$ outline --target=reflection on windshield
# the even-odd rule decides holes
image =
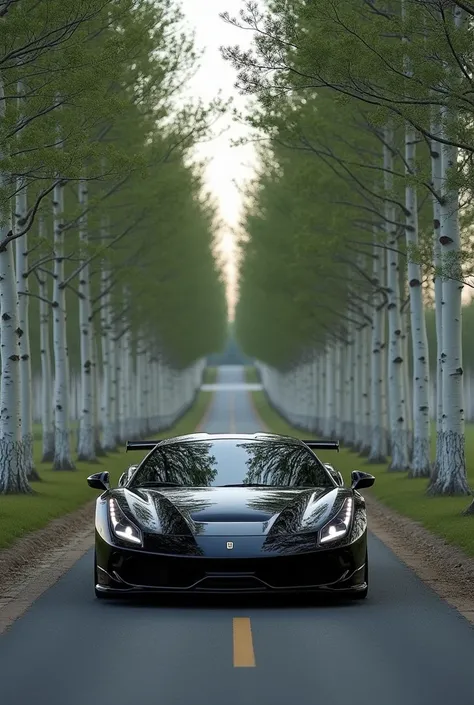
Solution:
[[[139,486],[145,483],[174,482],[188,486],[207,486],[237,483],[247,484],[254,483],[283,487],[294,486],[332,487],[333,484],[325,468],[308,449],[295,443],[255,440],[245,442],[229,439],[220,439],[211,442],[203,440],[164,444],[157,447],[143,463],[133,481],[133,486]]]
[[[133,482],[133,486],[138,486],[146,483],[175,482],[184,485],[207,486],[211,485],[217,476],[217,460],[212,453],[213,447],[212,443],[200,441],[201,442],[192,442],[165,444],[158,446],[151,455],[147,457],[135,476]]]
[[[331,486],[326,470],[306,448],[297,444],[281,443],[252,442],[250,443],[240,443],[239,447],[245,449],[247,453],[246,465],[248,469],[245,481],[249,483],[260,483],[279,486],[299,486],[303,485],[316,486]]]

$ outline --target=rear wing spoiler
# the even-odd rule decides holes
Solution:
[[[152,450],[161,442],[158,440],[154,441],[153,439],[149,441],[127,441],[126,446],[126,453],[130,450]]]
[[[327,441],[305,440],[301,441],[311,449],[328,450],[336,450],[338,453],[340,450],[339,441]]]
[[[305,445],[312,449],[327,450],[336,450],[338,453],[340,449],[339,445],[339,441],[327,441],[305,440],[301,440]],[[126,453],[130,450],[153,450],[160,442],[160,440],[151,440],[147,441],[127,441],[126,446]]]

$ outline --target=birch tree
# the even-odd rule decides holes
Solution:
[[[472,270],[472,259],[459,226],[459,196],[471,190],[472,108],[470,97],[470,25],[462,19],[473,14],[467,6],[455,3],[448,8],[426,3],[396,3],[388,13],[370,3],[343,1],[336,7],[320,1],[306,3],[274,2],[268,12],[249,5],[239,19],[223,18],[255,33],[254,51],[226,48],[224,54],[238,70],[237,86],[256,97],[248,123],[268,140],[272,157],[262,162],[262,170],[275,159],[280,176],[288,171],[288,161],[296,161],[289,149],[307,150],[340,175],[346,185],[350,179],[353,193],[336,199],[326,183],[323,197],[347,212],[343,221],[311,204],[311,213],[277,225],[296,244],[295,227],[319,237],[318,255],[338,257],[341,237],[350,250],[355,244],[366,253],[368,228],[386,231],[387,284],[389,336],[389,387],[387,400],[391,413],[390,453],[392,469],[410,469],[410,476],[426,476],[430,473],[427,351],[423,293],[434,273],[437,302],[439,335],[437,457],[429,491],[442,494],[462,494],[468,491],[464,464],[461,342],[461,285]],[[258,215],[269,205],[263,203],[264,178],[243,225],[250,239],[243,247],[244,267],[241,280],[240,320],[236,321],[248,348],[268,365],[297,365],[299,347],[307,344],[308,338],[295,332],[302,327],[307,330],[311,316],[300,308],[307,292],[293,293],[292,308],[280,321],[292,334],[292,347],[269,352],[274,329],[249,272],[258,270],[254,246],[260,240],[260,256],[268,259]],[[397,272],[399,255],[407,256],[412,346],[413,383],[406,385],[407,374],[395,367],[408,363],[404,349],[407,336],[402,327],[400,279]],[[302,274],[305,269],[294,252],[285,251],[302,288],[315,292],[318,268],[313,269],[313,285]],[[377,383],[377,364],[374,357],[371,383],[373,428],[385,383]],[[364,122],[384,150],[383,170],[373,164],[374,144],[367,143],[359,129]],[[431,246],[421,238],[431,230],[425,221],[427,197],[434,201],[434,267]],[[318,312],[312,317],[315,337],[325,337],[333,326]],[[287,201],[296,209],[300,196],[293,191],[286,176]],[[408,432],[411,415],[414,423],[413,457],[409,458]],[[325,115],[333,120],[326,140],[319,138]],[[329,113],[323,96],[332,91],[335,112]],[[290,279],[279,269],[273,273],[282,288]],[[247,307],[250,290],[257,304],[252,312]],[[462,217],[467,226],[473,220],[466,206]],[[308,117],[318,122],[317,135],[308,126]],[[344,310],[338,301],[334,314],[341,319]],[[373,335],[380,327],[378,316],[373,316]],[[338,114],[346,119],[346,126],[338,129]],[[315,309],[330,307],[318,297]],[[446,427],[454,449],[447,451]],[[275,145],[282,145],[288,150],[281,156]],[[332,270],[325,270],[325,281],[332,280]],[[359,215],[351,215],[347,208],[359,208]],[[353,105],[355,120],[345,110]],[[347,135],[353,125],[358,129],[349,139]],[[446,291],[448,295],[449,323],[446,317]],[[449,357],[450,380],[445,377]],[[400,242],[403,223],[405,247]],[[390,126],[383,136],[381,126]],[[379,350],[387,350],[383,339]],[[262,328],[265,315],[270,321]],[[284,294],[291,298],[291,287]]]
[[[52,374],[52,364],[50,342],[50,324],[52,317],[52,308],[50,304],[50,297],[47,277],[43,274],[37,274],[39,305],[39,322],[41,373],[41,410],[42,432],[42,462],[52,462],[54,458],[55,439],[53,417],[53,404],[52,391],[53,387]],[[40,216],[38,225],[40,238],[45,238],[45,223],[44,216]]]
[[[458,147],[443,142],[441,152],[441,170],[442,200],[440,210],[440,221],[439,254],[442,272],[450,275],[442,278],[442,303],[441,326],[442,351],[441,355],[442,379],[443,418],[440,442],[441,446],[435,477],[429,491],[434,494],[471,494],[466,475],[462,351],[462,291],[461,242],[459,216],[459,189],[451,182],[457,168]],[[460,29],[465,21],[465,13],[458,5],[452,9],[455,29]],[[441,111],[441,124],[447,124],[456,118],[447,106],[442,106]],[[448,69],[448,76],[452,79],[454,84],[459,84],[458,71]],[[442,130],[441,139],[445,139],[445,134]]]
[[[20,431],[21,425],[19,392],[20,388],[20,333],[18,315],[18,307],[12,243],[7,240],[12,227],[9,210],[4,206],[0,214],[1,219],[0,236],[0,308],[2,320],[2,329],[0,341],[1,357],[0,400],[0,494],[27,493],[31,491],[28,481]],[[5,119],[5,97],[2,79],[0,74],[0,122]],[[3,189],[7,186],[7,175],[2,173],[0,184]]]
[[[225,328],[226,308],[223,280],[213,254],[217,212],[204,189],[201,169],[191,158],[196,141],[209,135],[209,125],[221,109],[217,101],[208,105],[183,99],[182,88],[196,64],[192,38],[182,33],[176,43],[182,16],[175,2],[136,3],[132,0],[105,1],[99,0],[49,0],[36,4],[12,3],[3,15],[0,63],[2,74],[2,182],[1,187],[3,274],[9,279],[2,284],[2,408],[0,431],[6,450],[0,454],[0,492],[29,492],[24,476],[31,473],[31,383],[27,307],[30,300],[37,303],[42,375],[43,459],[52,459],[56,470],[72,470],[71,423],[79,414],[78,459],[90,462],[116,444],[117,406],[125,403],[127,433],[138,434],[160,421],[151,403],[140,403],[139,393],[146,381],[143,362],[160,340],[169,380],[173,380],[173,419],[189,404],[190,387],[184,383],[203,356],[221,344]],[[74,366],[71,374],[70,341],[81,343],[82,378],[79,384]],[[124,288],[133,292],[125,330],[121,327],[120,294]],[[116,343],[123,337],[125,353],[119,363],[125,379],[117,378]],[[54,399],[50,392],[52,376],[49,343],[51,317],[53,333]],[[106,413],[99,438],[98,386]],[[165,302],[151,322],[149,312],[157,300]],[[27,232],[38,223],[39,236],[27,242]],[[100,330],[103,343],[99,352],[95,332]],[[131,262],[140,265],[140,277],[131,270]],[[125,399],[119,399],[118,390],[122,383]],[[12,247],[18,251],[15,272]],[[28,261],[29,249],[35,252],[34,261]],[[24,409],[20,424],[19,401]],[[154,421],[143,416],[155,412]],[[23,370],[19,386],[19,365]]]
[[[28,233],[24,233],[23,237],[18,237],[15,242],[16,250],[16,276],[17,292],[19,297],[18,304],[19,341],[20,345],[20,398],[21,432],[24,462],[28,479],[36,481],[40,479],[35,467],[33,455],[32,402],[31,398],[32,386],[31,361],[29,331],[28,248]],[[27,222],[28,214],[27,190],[25,179],[22,175],[16,179],[15,217],[15,233],[19,235]],[[23,96],[24,90],[23,84],[20,80],[17,87],[18,93],[18,111],[20,124],[24,117],[22,113]]]
[[[88,462],[95,462],[95,440],[94,407],[95,397],[94,393],[93,362],[93,328],[91,318],[90,266],[87,261],[88,227],[87,217],[88,195],[87,183],[84,179],[79,182],[79,205],[83,213],[80,218],[79,227],[80,242],[84,249],[84,260],[81,264],[81,271],[79,275],[79,306],[81,362],[81,411],[79,431],[78,460],[84,460]]]

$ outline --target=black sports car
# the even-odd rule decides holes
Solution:
[[[108,472],[91,475],[87,484],[104,492],[97,498],[95,526],[95,591],[97,597],[156,592],[297,592],[318,591],[335,592],[365,598],[368,590],[367,523],[365,503],[358,490],[373,485],[375,477],[361,472],[352,472],[352,487],[345,487],[341,475],[330,465],[323,464],[311,449],[340,449],[337,442],[303,441],[290,437],[260,433],[250,435],[198,433],[159,441],[129,442],[126,449],[151,450],[138,465],[131,466],[120,478],[118,488],[110,489]]]

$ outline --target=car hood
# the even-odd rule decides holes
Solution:
[[[123,512],[148,534],[183,536],[223,536],[234,535],[272,536],[293,534],[304,531],[314,531],[323,525],[340,507],[344,498],[350,495],[350,491],[344,488],[317,488],[305,489],[268,487],[264,488],[250,487],[204,487],[200,488],[181,487],[157,489],[131,489],[123,488],[112,491],[111,496],[116,498]]]

